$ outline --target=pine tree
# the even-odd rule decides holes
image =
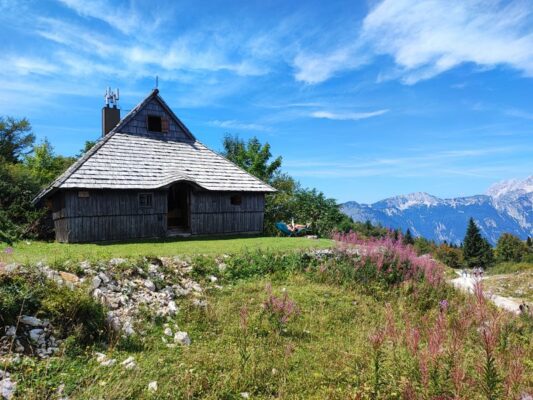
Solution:
[[[408,228],[405,235],[403,239],[404,244],[413,245],[414,243],[414,239],[411,233],[409,228]]]
[[[465,262],[468,268],[480,267],[485,268],[491,265],[493,261],[492,249],[487,240],[483,238],[478,227],[472,218],[470,218],[466,234],[463,243],[463,253]]]
[[[531,238],[531,237],[528,236],[526,242],[526,246],[527,244],[528,248],[533,249],[533,242]]]

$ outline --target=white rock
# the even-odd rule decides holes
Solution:
[[[175,302],[176,301],[169,301],[168,306],[167,305],[168,309],[169,315],[174,316],[178,312],[178,308]]]
[[[6,326],[5,331],[5,335],[9,337],[13,337],[16,336],[16,326]]]
[[[250,397],[249,393],[247,392],[244,392],[240,393],[240,395],[242,398],[249,399]]]
[[[100,363],[100,365],[106,367],[114,365],[116,363],[116,359],[108,359]]]
[[[175,333],[174,338],[174,342],[187,346],[191,344],[191,340],[187,332],[179,331]]]
[[[43,321],[35,317],[31,316],[25,316],[27,315],[23,316],[19,319],[20,324],[21,323],[27,325],[36,327],[41,326],[43,326]]]
[[[102,272],[101,271],[98,275],[98,276],[104,284],[106,284],[110,282],[110,278],[105,274]]]
[[[168,327],[166,329],[165,327],[164,334],[167,336],[172,336],[173,334],[172,330]]]
[[[216,276],[212,275],[210,276],[209,277],[210,281],[213,283],[217,282],[218,280],[218,278]]]
[[[10,377],[8,373],[4,373],[3,377],[0,381],[0,395],[2,399],[6,400],[10,400],[13,398],[16,388],[16,383],[10,379]]]
[[[107,355],[103,354],[104,353],[95,352],[97,362],[100,363],[106,360],[107,359]]]
[[[32,329],[29,333],[30,338],[33,342],[37,343],[38,342],[41,344],[43,337],[44,330],[40,328],[35,328],[37,329]]]
[[[136,367],[136,363],[134,358],[130,356],[120,364],[123,366],[124,366],[124,368],[129,370],[134,368]]]
[[[152,291],[152,292],[156,290],[155,284],[150,280],[148,279],[144,282],[144,286],[149,290]]]
[[[126,321],[123,326],[122,329],[125,335],[128,336],[135,334],[135,332],[130,321]]]
[[[208,304],[206,300],[198,299],[194,299],[192,302],[193,305],[198,307],[205,308],[206,308]]]
[[[92,281],[92,288],[93,290],[99,288],[102,282],[102,280],[99,276],[95,276]]]
[[[153,381],[148,384],[148,391],[152,392],[153,393],[157,391],[158,387],[157,381]]]

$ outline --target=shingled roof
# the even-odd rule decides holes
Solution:
[[[163,188],[175,182],[186,181],[206,190],[219,191],[274,192],[273,188],[199,142],[172,111],[159,95],[157,88],[138,105],[109,133],[99,141],[80,159],[37,196],[35,204],[58,189],[140,189],[144,190]],[[146,132],[145,119],[147,113],[165,115],[171,119],[169,133],[156,133]]]

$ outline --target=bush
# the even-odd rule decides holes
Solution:
[[[61,286],[47,279],[39,273],[22,273],[15,275],[0,275],[0,328],[9,325],[16,325],[20,315],[34,315],[40,318],[49,319],[52,324],[62,338],[74,335],[83,344],[87,344],[101,338],[106,331],[106,325],[105,320],[106,314],[102,305],[91,297],[84,288],[69,289],[65,286]]]
[[[72,290],[62,286],[57,286],[50,288],[47,294],[42,300],[41,307],[41,312],[51,321],[52,325],[59,329],[61,337],[66,337],[74,335],[81,344],[88,344],[100,339],[106,334],[106,314],[102,304],[96,301],[84,289],[78,289]]]

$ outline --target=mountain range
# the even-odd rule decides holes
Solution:
[[[351,200],[341,205],[341,210],[355,220],[363,222],[369,220],[374,224],[378,223],[386,227],[403,229],[404,233],[408,228],[416,236],[421,236],[437,242],[445,241],[458,244],[463,240],[466,230],[468,219],[473,217],[483,234],[491,244],[495,244],[501,234],[506,232],[511,233],[523,239],[533,235],[533,175],[523,180],[514,179],[500,182],[492,186],[487,190],[486,194],[446,199],[442,199],[423,192],[414,193],[392,197],[372,204],[361,204]]]

